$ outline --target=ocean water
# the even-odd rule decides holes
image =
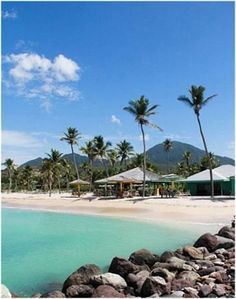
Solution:
[[[134,251],[142,248],[146,248],[158,254],[168,249],[176,249],[186,244],[192,244],[200,234],[195,231],[182,230],[164,225],[153,224],[95,216],[75,215],[4,208],[2,211],[2,282],[13,292],[21,296],[30,296],[36,292],[44,292],[55,289],[60,289],[63,282],[70,274],[84,264],[89,263],[95,263],[106,271],[113,257],[116,256],[127,258]]]

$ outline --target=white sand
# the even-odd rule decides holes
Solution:
[[[132,219],[144,221],[150,221],[158,223],[163,223],[176,226],[181,226],[186,228],[197,227],[199,231],[206,231],[206,227],[209,227],[209,231],[230,223],[233,218],[235,210],[235,203],[234,199],[230,199],[218,198],[213,201],[208,198],[191,198],[191,197],[168,199],[155,198],[142,200],[135,203],[133,199],[105,200],[91,199],[91,196],[86,199],[79,199],[66,193],[60,194],[52,194],[51,198],[47,194],[19,193],[2,193],[2,207],[22,208],[58,212],[106,216]]]

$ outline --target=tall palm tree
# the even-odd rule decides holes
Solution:
[[[121,167],[124,161],[125,165],[126,163],[126,159],[127,159],[131,156],[132,156],[134,152],[134,148],[133,147],[130,143],[125,140],[124,140],[117,144],[117,151],[118,157],[121,159],[120,162]]]
[[[143,144],[143,188],[142,195],[144,198],[145,194],[146,174],[146,145],[145,140],[144,125],[148,125],[152,127],[157,128],[161,130],[158,126],[149,122],[148,118],[156,113],[155,109],[159,106],[157,105],[149,106],[149,100],[147,99],[143,96],[142,96],[137,100],[133,100],[129,102],[129,106],[122,108],[126,111],[130,113],[135,117],[135,121],[137,122],[140,127],[142,136]]]
[[[183,154],[183,158],[186,164],[187,170],[188,168],[188,172],[190,175],[190,162],[192,157],[192,153],[189,151],[185,151]]]
[[[168,174],[170,172],[169,169],[169,153],[172,148],[173,148],[173,144],[171,140],[172,139],[168,139],[167,137],[163,143],[164,149],[167,154],[167,170]]]
[[[193,109],[196,116],[201,136],[208,161],[211,185],[211,198],[214,198],[214,184],[212,172],[212,166],[211,161],[209,158],[209,154],[205,138],[203,132],[201,123],[200,118],[200,111],[205,105],[209,103],[210,100],[216,96],[216,94],[213,95],[206,98],[204,98],[204,94],[205,88],[202,86],[191,86],[191,88],[189,91],[190,95],[190,99],[186,96],[179,96],[178,100],[183,102]]]
[[[69,144],[70,144],[72,154],[74,163],[75,171],[76,169],[77,179],[79,179],[79,174],[77,165],[75,155],[73,146],[77,144],[78,144],[78,139],[82,137],[80,137],[81,133],[75,128],[69,127],[68,129],[67,127],[67,131],[61,139],[60,137],[60,140],[65,141]]]
[[[63,156],[63,154],[59,152],[59,151],[55,149],[51,149],[51,153],[49,154],[47,153],[46,155],[48,156],[48,160],[51,161],[51,162],[53,166],[53,173],[58,183],[59,194],[60,192],[60,179],[63,162],[62,154]]]
[[[12,187],[12,179],[13,173],[15,166],[14,161],[12,159],[8,158],[9,159],[6,159],[4,163],[1,164],[5,166],[6,166],[7,171],[8,175],[9,183],[8,191],[10,194]]]
[[[90,166],[90,187],[89,191],[93,190],[92,189],[93,177],[93,162],[96,156],[96,152],[95,145],[93,139],[91,142],[91,140],[87,142],[86,142],[84,147],[81,147],[80,150],[82,153],[86,154],[88,158],[88,162]]]
[[[52,188],[53,180],[54,170],[54,166],[52,160],[45,158],[43,161],[42,167],[41,171],[43,176],[47,181],[48,185],[49,197],[51,197]]]
[[[114,168],[116,163],[118,160],[118,153],[116,149],[110,149],[107,154],[112,168]]]
[[[107,177],[109,176],[107,168],[104,162],[104,158],[108,157],[107,156],[108,151],[110,146],[112,145],[110,141],[105,142],[103,137],[100,134],[99,136],[95,136],[94,138],[95,152],[96,157],[98,157],[101,161],[106,172]]]
[[[27,190],[29,191],[31,186],[30,186],[32,181],[33,169],[30,165],[26,165],[23,169],[22,171],[22,175],[25,183],[27,186]]]

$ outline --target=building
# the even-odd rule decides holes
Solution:
[[[222,165],[212,170],[214,183],[214,195],[235,195],[235,166],[231,165]],[[209,169],[207,169],[191,176],[186,179],[180,181],[187,183],[186,186],[192,196],[205,196],[210,195],[211,191],[211,187]]]

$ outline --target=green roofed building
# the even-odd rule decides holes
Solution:
[[[235,195],[235,167],[232,165],[222,165],[212,170],[213,174],[214,186],[214,195]],[[190,192],[191,195],[196,196],[207,196],[211,194],[210,175],[208,169],[190,176],[186,179],[180,181],[187,183],[186,184],[187,188]]]

